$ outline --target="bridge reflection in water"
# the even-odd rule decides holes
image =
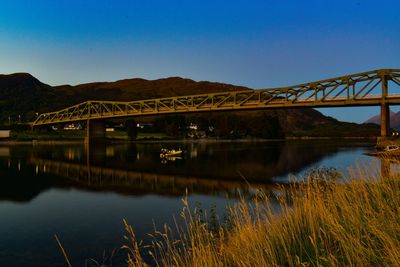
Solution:
[[[388,178],[395,175],[399,175],[400,171],[400,158],[397,154],[396,156],[385,156],[379,157],[380,163],[380,177],[384,178]]]
[[[81,186],[99,190],[103,189],[108,190],[112,189],[121,192],[140,194],[152,193],[172,195],[182,195],[182,192],[207,194],[218,195],[223,195],[232,197],[248,196],[254,194],[254,188],[259,188],[265,190],[270,190],[276,188],[276,183],[270,179],[277,175],[286,174],[298,170],[316,162],[326,156],[336,152],[336,150],[319,153],[314,151],[313,156],[305,156],[296,161],[302,166],[300,167],[295,164],[288,164],[286,160],[297,150],[283,146],[280,151],[280,156],[278,162],[274,162],[274,167],[270,167],[264,170],[265,179],[260,180],[255,177],[249,177],[249,183],[246,178],[240,179],[232,177],[220,177],[221,179],[211,179],[205,176],[183,173],[159,173],[154,167],[154,172],[149,171],[149,168],[143,167],[146,171],[131,169],[113,164],[107,168],[107,157],[115,157],[115,146],[105,146],[98,145],[92,148],[87,145],[85,148],[86,159],[81,162],[74,162],[75,157],[82,158],[78,151],[70,150],[64,156],[68,156],[69,160],[49,159],[37,157],[32,157],[29,162],[35,165],[35,169],[37,173],[47,173],[66,178],[77,183]],[[379,157],[380,167],[377,171],[377,176],[387,177],[397,172],[400,160],[395,158]],[[137,160],[141,157],[134,146]],[[251,168],[257,169],[258,165],[254,164]]]
[[[88,143],[85,147],[79,146],[64,147],[61,151],[44,147],[36,149],[30,156],[28,163],[34,167],[36,174],[43,174],[67,178],[70,184],[81,189],[96,191],[112,191],[123,194],[132,195],[138,195],[153,194],[175,196],[183,196],[185,193],[220,196],[232,198],[247,197],[253,196],[257,191],[256,189],[261,189],[267,193],[277,189],[277,185],[269,179],[269,173],[264,173],[262,180],[248,182],[240,176],[234,168],[225,169],[226,165],[216,170],[221,162],[208,164],[202,161],[202,157],[198,155],[206,151],[208,156],[213,149],[204,148],[201,144],[195,147],[188,147],[187,158],[181,161],[173,162],[173,166],[163,163],[159,157],[157,145],[146,144],[138,150],[136,144],[112,145],[103,145],[89,146]],[[285,165],[271,161],[275,165],[274,171],[285,173],[280,166]],[[217,168],[212,174],[207,175],[207,171],[199,171],[200,168],[207,169],[207,164],[209,169]],[[218,151],[211,158],[224,156]],[[251,167],[259,168],[253,161]],[[288,164],[287,168],[293,168],[293,164]],[[147,147],[151,147],[150,151],[146,151]],[[231,176],[236,173],[236,177]]]
[[[2,177],[0,191],[0,198],[15,201],[29,201],[41,193],[52,188],[74,188],[80,190],[108,192],[134,196],[151,194],[175,197],[184,195],[186,191],[190,194],[220,196],[233,198],[253,196],[258,188],[272,194],[278,190],[277,182],[287,183],[289,173],[301,174],[317,165],[324,159],[328,159],[328,166],[337,166],[338,162],[329,163],[329,158],[341,158],[343,154],[350,156],[343,158],[346,167],[352,165],[356,157],[366,151],[368,144],[360,143],[360,149],[354,147],[354,143],[341,145],[336,142],[323,141],[324,146],[315,141],[311,142],[235,143],[195,144],[191,143],[181,144],[186,151],[184,159],[163,164],[158,155],[160,144],[130,144],[85,146],[81,145],[37,146],[26,148],[15,146],[0,149],[0,173]],[[386,177],[392,172],[397,172],[399,165],[392,159],[376,159],[373,171]],[[32,178],[36,173],[36,179]]]
[[[52,160],[33,158],[30,163],[35,164],[37,173],[46,173],[67,178],[75,182],[82,187],[90,188],[96,190],[110,190],[122,193],[138,194],[155,193],[163,195],[177,195],[181,196],[186,190],[190,193],[196,193],[227,196],[228,197],[236,197],[253,195],[255,191],[252,187],[266,190],[270,190],[277,187],[272,184],[252,183],[251,186],[243,181],[235,181],[217,180],[202,178],[191,176],[173,175],[141,172],[128,170],[123,170],[75,163]]]
[[[79,147],[65,147],[63,151],[59,151],[51,149],[38,149],[31,155],[29,163],[35,166],[35,171],[39,174],[50,174],[66,178],[76,186],[90,190],[116,191],[123,194],[142,195],[152,193],[161,195],[182,196],[186,191],[190,194],[216,195],[234,198],[241,197],[249,197],[255,194],[256,188],[268,192],[278,189],[273,177],[284,176],[290,173],[299,171],[326,156],[337,152],[337,146],[323,149],[317,146],[307,147],[307,154],[301,157],[295,156],[301,154],[305,147],[298,144],[275,143],[267,144],[267,148],[260,150],[260,144],[242,143],[225,144],[186,144],[186,158],[180,161],[162,164],[158,154],[159,148],[155,144],[138,145],[140,148],[133,144],[115,145],[102,145]]]

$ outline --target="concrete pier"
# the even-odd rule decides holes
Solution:
[[[385,138],[390,136],[390,112],[389,105],[385,103],[382,103],[381,108],[381,137]]]
[[[88,120],[87,121],[87,133],[85,139],[85,143],[99,143],[103,142],[103,144],[106,140],[106,131],[105,124],[104,120],[100,119],[90,119]]]

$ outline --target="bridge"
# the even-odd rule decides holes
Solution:
[[[246,90],[182,96],[144,100],[126,102],[118,101],[88,101],[54,112],[40,114],[32,124],[32,127],[80,121],[87,121],[87,139],[100,139],[105,138],[105,128],[104,119],[122,117],[187,113],[210,111],[245,110],[283,108],[308,108],[367,106],[381,106],[381,137],[387,137],[390,132],[389,105],[400,105],[400,91],[396,93],[389,90],[389,86],[400,87],[400,69],[380,69],[371,71],[332,78],[288,87],[253,90]]]

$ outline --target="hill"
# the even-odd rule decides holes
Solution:
[[[113,82],[88,83],[75,86],[65,85],[54,87],[58,92],[65,95],[72,96],[78,101],[84,101],[88,99],[103,99],[121,101],[129,101],[173,96],[199,94],[225,91],[244,90],[250,90],[246,87],[206,81],[196,82],[192,80],[178,77],[167,78],[154,80],[147,80],[138,78],[121,80]]]
[[[25,73],[18,73],[7,75],[0,75],[0,123],[7,123],[9,116],[14,122],[18,119],[18,115],[21,115],[23,121],[30,121],[34,119],[37,113],[52,111],[88,100],[111,100],[130,101],[180,95],[200,94],[204,93],[215,92],[239,90],[249,90],[249,88],[220,83],[206,82],[196,82],[192,80],[175,77],[155,80],[135,79],[129,79],[112,82],[100,82],[83,84],[74,86],[68,85],[57,86],[53,87],[41,82],[29,74]]]
[[[9,75],[0,75],[0,122],[4,123],[10,120],[15,122],[18,118],[18,115],[23,116],[22,120],[29,118],[33,118],[35,113],[44,110],[48,110],[52,107],[55,100],[59,98],[52,87],[41,82],[29,74],[27,73],[17,73]]]
[[[173,77],[154,80],[147,80],[138,78],[121,80],[113,82],[99,82],[82,84],[74,86],[69,85],[51,86],[41,82],[30,74],[24,73],[18,73],[7,75],[0,75],[0,124],[5,125],[12,123],[33,121],[37,113],[53,111],[88,100],[109,100],[130,101],[155,98],[216,92],[242,90],[251,90],[250,88],[221,83],[204,81],[199,82],[178,77]],[[286,135],[297,135],[296,133],[310,133],[313,129],[317,129],[318,134],[324,136],[340,136],[347,135],[348,130],[352,137],[358,133],[368,136],[378,134],[378,127],[368,127],[367,134],[362,126],[345,124],[322,114],[314,109],[306,108],[302,109],[292,109],[253,111],[245,111],[193,114],[182,116],[172,115],[175,119],[156,117],[152,119],[160,130],[164,130],[174,124],[178,128],[182,129],[184,125],[178,125],[177,121],[194,122],[203,126],[214,125],[218,136],[230,136],[241,137],[245,136],[274,137]],[[346,132],[324,131],[324,129],[337,129],[345,125]]]
[[[391,128],[398,130],[400,130],[400,112],[398,112],[396,113],[391,111],[390,114],[390,122]],[[372,117],[363,123],[371,123],[375,124],[380,125],[380,114],[379,114]]]

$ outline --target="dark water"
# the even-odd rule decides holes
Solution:
[[[235,203],[240,195],[250,199],[256,187],[276,191],[276,183],[286,183],[293,176],[300,176],[309,170],[318,166],[333,167],[345,173],[349,167],[355,166],[355,162],[379,169],[378,161],[363,154],[373,149],[374,143],[325,141],[298,141],[294,142],[229,142],[207,143],[165,143],[165,147],[175,148],[182,147],[185,152],[182,159],[163,161],[159,158],[160,144],[134,144],[98,145],[88,148],[83,145],[72,145],[0,146],[0,266],[65,266],[65,262],[54,238],[54,234],[58,235],[69,255],[74,266],[83,266],[88,258],[101,262],[124,243],[122,218],[126,218],[134,228],[139,239],[143,239],[157,226],[173,222],[173,216],[178,216],[182,208],[182,199],[187,191],[189,203],[201,203],[202,208],[209,208],[213,205],[217,205],[217,212],[222,216],[226,205]],[[123,264],[126,252],[118,250],[113,258],[113,267]]]

